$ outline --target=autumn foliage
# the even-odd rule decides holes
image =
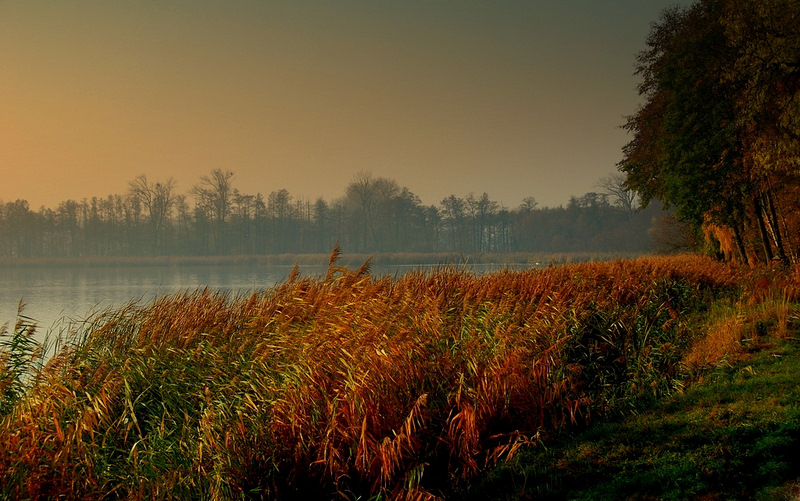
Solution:
[[[800,150],[800,3],[793,0],[702,0],[686,5],[665,10],[652,27],[644,50],[637,56],[636,71],[641,78],[639,92],[645,102],[624,125],[634,138],[625,146],[619,167],[626,175],[627,185],[641,196],[644,203],[656,199],[676,208],[677,216],[699,229],[703,225],[713,251],[744,264],[776,260],[793,263],[798,261],[797,243],[800,236],[800,209],[798,205]]]
[[[371,495],[423,499],[457,491],[488,466],[565,429],[588,424],[600,416],[630,408],[641,399],[662,396],[679,388],[688,367],[683,362],[699,334],[690,330],[695,313],[705,311],[712,299],[742,286],[743,272],[696,255],[580,264],[525,271],[502,271],[477,277],[465,269],[448,268],[393,277],[371,277],[368,262],[357,271],[339,267],[335,251],[325,277],[303,277],[296,269],[283,284],[242,298],[205,290],[167,296],[144,305],[133,304],[98,317],[40,371],[35,371],[25,393],[14,398],[0,421],[0,488],[4,497],[40,499],[141,498],[325,498]]]

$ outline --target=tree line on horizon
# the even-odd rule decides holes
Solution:
[[[98,198],[62,201],[57,207],[32,210],[24,199],[0,204],[0,257],[11,258],[114,256],[162,256],[251,255],[328,253],[337,242],[350,253],[406,252],[648,252],[652,246],[648,230],[661,214],[661,209],[638,210],[636,197],[622,185],[622,176],[609,176],[599,184],[603,191],[571,197],[565,207],[540,207],[532,196],[525,199],[518,207],[509,210],[486,195],[448,196],[437,205],[424,205],[411,190],[392,180],[362,172],[355,175],[342,196],[331,201],[319,198],[312,202],[294,197],[284,188],[267,194],[245,194],[235,187],[234,172],[217,169],[204,176],[186,193],[178,193],[174,180],[152,181],[142,174],[129,183],[127,193]]]

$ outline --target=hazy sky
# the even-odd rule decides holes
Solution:
[[[360,170],[391,178],[420,196],[424,204],[438,204],[445,196],[484,192],[510,209],[530,195],[548,207],[567,203],[569,196],[596,190],[596,181],[614,171],[628,137],[619,127],[640,102],[632,67],[653,22],[674,0],[610,0],[446,1],[442,0],[348,1],[202,1],[112,0],[82,1],[0,0],[0,200],[28,199],[33,209],[70,199],[126,193],[128,182],[145,173],[152,182],[174,177],[179,192],[184,193],[216,167],[235,172],[234,186],[246,194],[267,193],[284,188],[297,198],[334,200]]]

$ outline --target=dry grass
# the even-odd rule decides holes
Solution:
[[[324,278],[305,278],[295,269],[285,284],[243,298],[206,290],[164,297],[144,306],[132,305],[99,317],[37,375],[36,383],[2,418],[0,425],[0,481],[7,497],[126,498],[275,498],[380,495],[413,499],[431,498],[469,480],[491,464],[562,429],[588,423],[599,415],[631,406],[640,398],[666,394],[679,385],[684,357],[692,343],[690,315],[707,307],[714,295],[739,287],[743,272],[697,256],[577,264],[522,272],[503,271],[476,277],[457,267],[376,279],[369,275],[369,263],[354,271],[339,266],[335,250]]]
[[[743,293],[738,297],[716,302],[710,311],[704,313],[705,318],[702,323],[706,333],[696,340],[684,360],[690,372],[706,369],[722,363],[729,364],[741,359],[752,349],[757,348],[763,336],[768,332],[772,336],[779,339],[787,338],[792,329],[792,324],[800,320],[800,311],[796,305],[800,298],[800,277],[795,270],[787,270],[778,267],[759,269],[747,274],[746,279],[742,281]]]

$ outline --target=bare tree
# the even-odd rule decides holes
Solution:
[[[391,206],[391,200],[398,195],[400,189],[396,181],[385,178],[374,178],[370,173],[361,171],[346,188],[345,198],[351,207],[358,215],[357,221],[361,226],[360,237],[362,250],[366,250],[371,247],[378,248],[384,243],[378,230],[380,226],[388,220],[386,212]]]
[[[274,252],[286,252],[292,229],[292,197],[286,188],[271,192],[268,196],[266,208],[271,221],[270,226],[272,231],[271,238],[271,250]]]
[[[466,239],[465,222],[467,218],[466,211],[466,202],[462,199],[454,195],[450,195],[440,202],[441,212],[441,220],[445,227],[449,237],[449,250],[457,250],[464,249],[464,244]]]
[[[491,226],[495,215],[499,207],[498,203],[491,200],[485,191],[478,199],[473,193],[469,193],[465,200],[465,205],[466,211],[471,220],[472,224],[473,250],[481,252],[487,250],[491,247],[492,243]]]
[[[523,199],[518,209],[520,213],[528,214],[534,211],[539,204],[538,203],[533,196],[528,196]]]
[[[612,205],[624,211],[630,220],[639,207],[638,197],[635,191],[631,190],[626,183],[626,175],[618,172],[609,175],[599,180],[596,186],[601,188],[610,199]]]
[[[214,169],[209,175],[201,177],[200,183],[194,186],[192,191],[196,198],[196,203],[201,210],[207,214],[211,225],[217,253],[227,253],[227,224],[234,201],[234,190],[232,184],[233,172]]]
[[[165,251],[165,244],[167,230],[177,196],[174,192],[175,182],[171,177],[165,182],[148,182],[146,175],[142,174],[129,183],[129,192],[131,197],[138,202],[144,211],[151,228],[152,244],[152,252],[157,253]]]

